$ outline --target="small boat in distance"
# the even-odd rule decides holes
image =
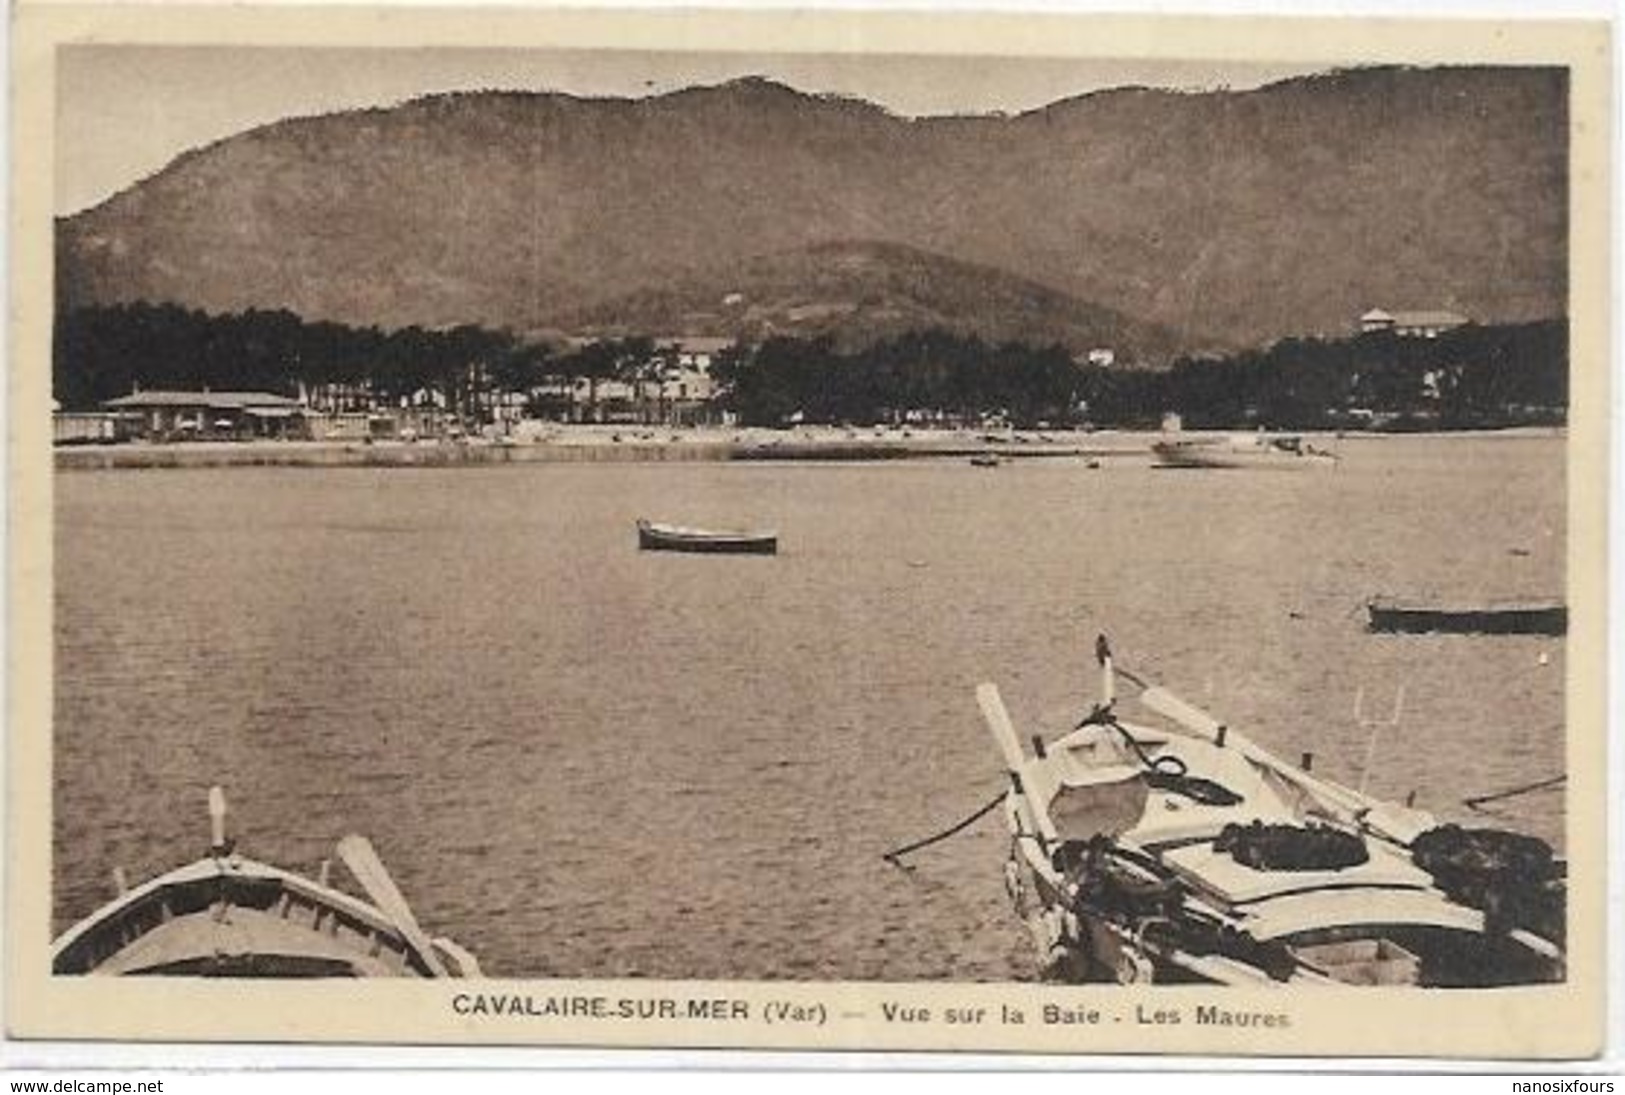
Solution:
[[[639,548],[646,551],[667,551],[713,554],[741,554],[776,555],[778,538],[776,531],[712,530],[656,523],[639,518],[637,525]]]
[[[326,860],[317,881],[239,855],[225,831],[226,799],[218,786],[209,795],[213,842],[203,858],[127,889],[121,871],[115,871],[118,896],[63,933],[51,947],[53,975],[149,975],[260,978],[397,977],[478,977],[482,975],[474,956],[449,939],[427,937],[368,840],[351,834],[339,842],[338,855],[370,898],[365,901],[330,886]]]
[[[1381,598],[1368,601],[1369,630],[1376,632],[1564,635],[1567,629],[1567,606],[1561,602],[1510,602],[1475,605],[1419,604]]]
[[[1312,773],[1312,759],[1293,766],[1188,702],[1123,670],[1116,673],[1142,689],[1137,699],[1161,723],[1130,723],[1117,717],[1111,651],[1103,636],[1097,643],[1104,695],[1070,732],[1027,753],[993,684],[977,688],[979,706],[1004,759],[1010,782],[1003,803],[1012,836],[1004,880],[1018,913],[1034,935],[1047,978],[1072,982],[1195,983],[1237,986],[1340,985],[1484,988],[1565,980],[1566,869],[1548,844],[1523,833],[1440,824],[1427,812],[1374,798]]]
[[[1299,436],[1272,436],[1261,433],[1214,437],[1166,439],[1152,444],[1152,451],[1157,464],[1163,467],[1193,469],[1290,468],[1294,469],[1335,466],[1337,457],[1307,444]]]
[[[971,465],[978,467],[998,467],[1001,461],[997,454],[990,452],[976,454],[971,456],[969,461]]]

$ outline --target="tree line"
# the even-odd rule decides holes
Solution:
[[[1180,358],[1165,370],[1081,364],[1063,346],[999,342],[932,329],[845,351],[828,338],[772,337],[755,344],[736,343],[716,356],[712,369],[722,405],[747,425],[777,426],[793,422],[867,424],[925,419],[974,423],[993,416],[1017,425],[1154,426],[1170,411],[1193,427],[1302,429],[1385,425],[1389,428],[1451,428],[1565,421],[1568,398],[1567,322],[1560,320],[1517,325],[1465,326],[1428,340],[1379,331],[1342,339],[1290,339],[1229,355]],[[68,311],[56,317],[53,393],[65,410],[88,410],[135,389],[253,389],[297,396],[301,385],[354,385],[388,405],[431,391],[453,413],[480,419],[495,392],[531,393],[535,413],[557,416],[582,386],[586,403],[596,405],[599,385],[614,379],[641,391],[675,365],[674,349],[644,335],[570,345],[529,339],[476,325],[386,330],[304,320],[285,310],[212,315],[174,305],[137,303]]]
[[[967,421],[994,413],[1021,422],[1074,420],[1092,374],[1078,367],[1069,351],[1058,345],[1034,346],[1018,343],[989,344],[975,338],[932,329],[887,339],[848,353],[839,352],[830,338],[772,337],[755,346],[736,345],[719,357],[712,373],[726,393],[727,405],[747,424],[774,425],[789,421],[870,424],[921,415]]]
[[[671,363],[671,350],[643,336],[608,339],[576,346],[521,338],[509,332],[470,324],[435,330],[414,326],[388,331],[323,321],[308,322],[287,310],[254,310],[217,316],[175,305],[137,303],[69,310],[56,316],[53,352],[53,395],[65,410],[92,410],[109,400],[136,390],[251,390],[296,397],[302,387],[341,385],[385,406],[431,393],[449,412],[477,419],[488,411],[493,393],[561,389],[585,381],[589,399],[596,401],[598,386],[611,379],[636,384],[651,382]]]
[[[1220,358],[1189,358],[1176,361],[1152,399],[1184,414],[1188,425],[1218,427],[1256,424],[1293,429],[1380,425],[1390,429],[1494,427],[1565,422],[1569,397],[1568,325],[1565,319],[1512,325],[1468,324],[1432,338],[1406,337],[1390,331],[1369,332],[1343,339],[1286,339],[1266,349],[1247,351]]]
[[[1550,321],[1509,326],[1466,326],[1429,340],[1376,331],[1344,339],[1290,339],[1228,356],[1181,357],[1168,369],[1130,369],[1078,363],[1060,346],[997,344],[938,331],[907,335],[842,355],[825,339],[772,338],[755,347],[735,347],[719,365],[731,405],[746,423],[770,425],[789,421],[867,423],[920,414],[967,422],[992,414],[1018,425],[1156,426],[1171,411],[1196,428],[1453,428],[1563,422],[1568,401],[1567,323]]]

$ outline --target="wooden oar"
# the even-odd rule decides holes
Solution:
[[[1230,732],[1215,717],[1159,686],[1152,686],[1141,693],[1140,700],[1145,706],[1181,725],[1200,737],[1216,744],[1225,741],[1250,761],[1271,770],[1282,778],[1354,815],[1370,809],[1375,803],[1365,797],[1327,783],[1283,762],[1242,735]]]
[[[340,840],[338,850],[341,859],[366,892],[369,898],[420,955],[434,977],[450,976],[436,953],[431,942],[418,924],[408,904],[380,859],[369,840],[359,835],[352,834]]]
[[[1397,807],[1326,781],[1286,763],[1243,735],[1229,731],[1220,736],[1225,726],[1211,715],[1158,686],[1153,686],[1142,692],[1140,699],[1146,706],[1216,744],[1226,743],[1249,761],[1276,774],[1280,778],[1347,815],[1347,821],[1398,844],[1408,846],[1420,832],[1436,824],[1431,815],[1405,807]]]
[[[1217,742],[1219,732],[1223,724],[1206,712],[1188,703],[1160,686],[1151,686],[1143,690],[1139,698],[1145,706],[1211,741]]]
[[[1020,792],[1046,849],[1057,843],[1057,832],[1045,806],[1039,798],[1041,790],[1032,786],[1032,771],[996,685],[982,682],[976,689],[977,700],[989,729],[1000,748],[1015,789]]]

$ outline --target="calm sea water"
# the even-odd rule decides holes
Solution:
[[[245,854],[309,871],[351,830],[370,835],[425,924],[468,945],[495,975],[757,979],[1010,979],[1032,977],[1030,945],[1002,893],[1006,837],[994,816],[896,870],[881,854],[964,817],[1004,785],[998,755],[976,713],[974,685],[996,680],[1023,730],[1063,731],[1094,697],[1093,637],[1108,631],[1122,664],[1157,679],[1288,757],[1313,750],[1318,772],[1467,821],[1464,797],[1562,773],[1564,642],[1540,637],[1368,635],[1361,606],[1375,592],[1469,600],[1559,594],[1565,543],[1561,438],[1352,439],[1334,472],[1174,472],[1134,462],[1023,461],[984,471],[958,461],[846,465],[533,465],[446,469],[247,469],[59,474],[56,481],[55,912],[59,929],[107,898],[114,865],[141,879],[200,853],[207,841],[206,788],[224,784]],[[638,553],[632,524],[639,515],[697,524],[774,524],[782,534],[778,558],[731,558]],[[1510,822],[1556,843],[1564,821],[1560,792],[1509,801]],[[1388,719],[1403,688],[1398,726],[1382,727],[1367,771],[1368,724]]]

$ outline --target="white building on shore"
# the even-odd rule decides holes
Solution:
[[[1358,324],[1361,333],[1391,332],[1399,337],[1432,339],[1469,323],[1468,317],[1446,310],[1397,311],[1391,313],[1377,307],[1366,312],[1359,317]]]

